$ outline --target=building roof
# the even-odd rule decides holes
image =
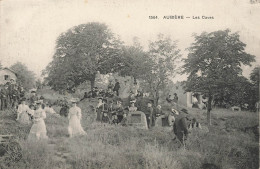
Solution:
[[[17,77],[17,73],[11,69],[6,67],[1,69],[0,70],[5,70],[5,69],[10,71],[16,75]]]

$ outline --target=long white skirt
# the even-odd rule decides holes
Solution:
[[[46,127],[45,123],[43,119],[38,120],[40,121],[34,121],[34,123],[31,128],[28,138],[30,140],[35,140],[46,139],[48,138],[47,133]]]
[[[31,123],[29,115],[25,112],[24,112],[20,114],[20,117],[18,121],[22,124],[30,124]]]
[[[76,115],[75,115],[71,116],[71,117],[69,121],[68,132],[71,138],[72,137],[78,135],[85,135],[86,133],[83,129],[81,125],[80,120]]]

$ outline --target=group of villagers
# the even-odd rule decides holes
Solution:
[[[164,116],[174,124],[174,132],[177,138],[181,139],[184,135],[187,136],[188,132],[187,120],[186,116],[182,113],[180,114],[175,108],[171,108],[170,113],[163,113],[161,106],[159,104],[155,109],[153,106],[153,102],[151,99],[144,108],[140,104],[141,100],[144,99],[140,92],[130,93],[129,100],[130,105],[126,107],[123,106],[122,101],[118,96],[115,101],[109,97],[97,97],[98,101],[95,111],[96,115],[96,121],[103,123],[107,123],[112,124],[126,126],[128,121],[127,115],[132,112],[141,111],[145,114],[147,122],[148,127],[150,128],[155,125],[156,118],[160,116]],[[42,98],[38,99],[35,93],[37,92],[32,92],[32,96],[29,100],[29,104],[27,106],[25,97],[22,99],[21,103],[18,107],[17,112],[17,121],[24,124],[29,124],[33,122],[28,138],[36,140],[48,138],[47,133],[46,126],[44,120],[46,117],[46,113],[54,114],[59,116],[54,110],[50,104],[44,104]],[[79,135],[86,135],[86,133],[82,127],[81,124],[82,115],[81,110],[77,105],[80,100],[76,98],[70,100],[72,105],[69,109],[68,118],[69,119],[68,130],[69,136],[71,137]],[[193,125],[197,122],[195,121],[191,124]]]

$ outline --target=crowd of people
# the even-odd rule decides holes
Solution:
[[[178,97],[175,92],[173,98],[169,94],[166,100],[170,108],[168,110],[164,108],[160,105],[155,106],[154,101],[148,98],[143,95],[142,91],[135,87],[130,91],[128,99],[121,99],[117,94],[113,93],[112,89],[113,85],[109,84],[107,90],[99,90],[96,88],[93,90],[95,94],[91,98],[97,98],[98,102],[95,108],[96,112],[96,121],[103,123],[113,124],[118,125],[126,126],[128,125],[127,121],[129,120],[129,113],[139,111],[143,112],[145,115],[148,128],[154,127],[156,119],[160,117],[166,121],[168,126],[172,126],[174,128],[174,132],[177,138],[182,142],[183,142],[187,139],[190,128],[201,128],[200,122],[197,122],[196,118],[192,118],[185,109],[179,111],[178,101]],[[138,86],[135,82],[133,86]],[[85,100],[84,96],[81,100]]]
[[[1,92],[1,108],[5,109],[9,106],[5,106],[5,104],[12,105],[10,106],[17,109],[17,116],[16,120],[20,123],[27,125],[33,123],[29,134],[28,139],[47,139],[47,132],[44,120],[46,117],[46,113],[54,114],[58,116],[64,116],[69,119],[68,130],[69,136],[72,137],[78,135],[87,135],[81,125],[81,121],[82,115],[81,110],[77,105],[77,103],[86,98],[93,98],[99,100],[95,107],[96,119],[97,122],[117,125],[128,126],[129,113],[139,111],[144,112],[148,128],[155,126],[155,122],[157,118],[162,117],[168,121],[168,126],[173,126],[174,132],[177,138],[182,141],[188,136],[188,128],[200,127],[199,123],[194,119],[187,118],[187,112],[178,110],[178,97],[175,92],[173,100],[170,95],[165,99],[171,105],[169,110],[164,110],[160,104],[155,107],[153,100],[145,97],[141,90],[137,87],[137,83],[135,82],[132,89],[129,93],[128,99],[121,99],[119,96],[120,83],[116,80],[115,86],[110,81],[106,90],[101,90],[96,87],[89,92],[86,92],[82,100],[74,98],[69,101],[65,97],[59,104],[61,107],[60,112],[58,115],[52,107],[52,103],[44,102],[44,96],[37,97],[36,90],[31,90],[31,97],[25,98],[24,92],[12,82],[5,85]],[[16,95],[14,90],[20,91]],[[6,93],[11,93],[11,95],[3,95]],[[69,102],[73,105],[69,107]]]
[[[22,85],[18,84],[15,83],[14,79],[9,80],[11,81],[3,85],[0,85],[0,101],[1,99],[0,105],[1,103],[0,109],[3,110],[7,109],[8,108],[12,108],[17,107],[18,104],[22,97],[24,97],[25,93],[25,90],[24,90]]]

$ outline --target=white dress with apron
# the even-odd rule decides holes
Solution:
[[[20,104],[18,107],[17,113],[19,114],[17,114],[18,118],[17,117],[18,122],[20,122],[22,124],[29,124],[31,123],[29,115],[30,111],[30,107],[29,109],[28,105],[24,104]]]
[[[42,108],[38,108],[40,109],[35,110],[33,116],[33,125],[32,125],[28,139],[38,139],[36,140],[43,139],[47,139],[48,137],[47,138],[47,133],[46,126],[44,120],[46,118],[46,114]]]
[[[72,107],[69,109],[69,113],[68,115],[69,121],[68,132],[71,138],[72,137],[78,135],[85,135],[86,133],[83,129],[80,122],[82,114],[81,113],[81,109],[78,107]]]

